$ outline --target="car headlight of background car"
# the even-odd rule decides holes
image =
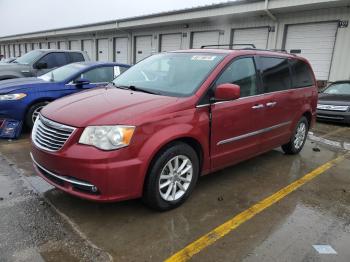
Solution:
[[[90,126],[86,127],[81,136],[79,140],[79,143],[93,146],[100,149],[105,150],[113,150],[128,146],[130,142],[134,132],[135,128],[134,126],[128,126],[119,125],[115,126]]]
[[[0,101],[16,100],[19,100],[27,96],[27,95],[23,93],[19,93],[17,94],[10,94],[0,95]]]

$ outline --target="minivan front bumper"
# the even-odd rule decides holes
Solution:
[[[144,174],[142,166],[142,161],[138,159],[130,159],[117,161],[119,154],[123,154],[122,150],[112,153],[98,150],[92,147],[77,144],[72,146],[63,153],[55,152],[48,152],[37,148],[33,143],[31,154],[34,167],[39,176],[57,188],[72,195],[89,200],[103,202],[111,202],[125,200],[140,197],[142,194]]]

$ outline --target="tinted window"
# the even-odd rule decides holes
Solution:
[[[283,58],[264,57],[260,57],[260,68],[262,75],[263,85],[265,93],[273,92],[278,91],[290,89],[291,85],[291,80],[289,67],[288,60]]]
[[[79,62],[84,61],[84,58],[82,54],[80,53],[69,53],[71,58],[71,61],[74,62]]]
[[[290,61],[293,72],[293,88],[297,88],[309,86],[313,85],[313,75],[309,66],[303,61],[295,59],[294,59]]]
[[[225,70],[219,78],[216,83],[216,85],[226,83],[230,83],[239,85],[241,89],[241,97],[256,95],[258,92],[257,85],[257,81],[254,61],[253,58],[242,58],[232,62]]]
[[[66,57],[65,53],[50,53],[48,54],[39,60],[40,63],[47,63],[48,68],[60,67],[68,63],[67,57]]]
[[[114,68],[112,67],[99,67],[86,72],[81,75],[81,78],[87,79],[92,83],[96,83],[111,82],[114,78]]]

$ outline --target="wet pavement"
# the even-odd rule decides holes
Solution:
[[[204,234],[268,196],[293,182],[326,162],[350,151],[350,127],[331,124],[317,123],[300,155],[292,156],[284,155],[281,150],[277,149],[237,165],[201,178],[191,198],[182,206],[169,212],[161,213],[149,209],[139,200],[108,204],[97,204],[70,196],[53,188],[34,174],[29,155],[28,134],[16,141],[0,141],[0,176],[0,197],[4,198],[0,203],[0,261],[20,261],[18,255],[34,254],[46,261],[71,261],[82,260],[101,261],[101,258],[117,261],[161,261],[167,258]],[[350,158],[348,154],[345,160],[338,164],[262,212],[192,258],[195,261],[350,261]],[[338,254],[319,254],[312,246],[322,244],[331,245]],[[22,230],[23,225],[16,220],[35,225]]]

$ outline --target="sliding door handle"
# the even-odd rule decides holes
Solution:
[[[251,108],[254,109],[260,109],[264,108],[264,105],[262,104],[259,104],[255,105]]]

